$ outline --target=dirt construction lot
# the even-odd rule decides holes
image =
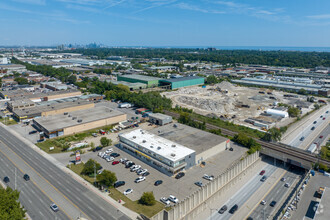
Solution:
[[[161,93],[173,101],[173,108],[177,105],[192,109],[197,113],[204,115],[220,117],[229,119],[235,123],[245,125],[244,120],[250,117],[258,117],[263,112],[272,106],[273,106],[274,102],[283,103],[293,105],[309,105],[306,101],[305,103],[306,98],[302,96],[288,98],[283,96],[284,92],[267,89],[240,87],[225,81],[218,84],[204,88],[197,86],[181,88],[175,91]]]

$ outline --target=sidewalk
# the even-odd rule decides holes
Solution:
[[[108,197],[108,193],[102,192],[88,182],[72,171],[64,166],[61,162],[57,161],[55,158],[43,151],[35,145],[28,140],[24,138],[19,134],[15,131],[11,129],[11,128],[0,123],[0,126],[4,128],[15,136],[22,141],[28,145],[37,152],[48,160],[54,164],[63,171],[82,184],[87,188],[93,192],[98,195],[106,201],[111,205],[132,219],[137,219],[138,215],[138,214],[123,206],[109,196]]]

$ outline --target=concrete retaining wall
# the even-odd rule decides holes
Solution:
[[[207,208],[206,202],[210,202],[214,201],[221,196],[221,193],[228,189],[239,180],[239,179],[256,161],[260,159],[259,152],[253,154],[248,156],[242,160],[238,161],[225,171],[203,187],[193,193],[175,206],[169,211],[164,211],[159,213],[151,218],[151,220],[163,220],[192,219]]]

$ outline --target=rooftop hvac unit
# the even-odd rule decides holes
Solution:
[[[150,147],[151,148],[153,148],[152,144]]]
[[[76,122],[81,123],[82,121],[82,119],[78,119],[78,121]]]
[[[68,115],[68,117],[73,117],[70,115]]]
[[[68,112],[64,112],[64,115],[68,115]]]
[[[135,137],[137,136],[133,136],[133,139],[137,138]]]
[[[162,147],[157,147],[157,150],[160,150],[161,148]]]
[[[177,124],[174,124],[173,127],[176,127],[174,128],[178,127]]]
[[[72,121],[73,120],[77,119],[77,117],[72,117]]]
[[[173,143],[172,147],[176,147],[175,143],[174,145]]]
[[[173,153],[172,152],[171,156],[174,157],[177,155]]]
[[[146,140],[141,141],[144,143],[146,143]]]

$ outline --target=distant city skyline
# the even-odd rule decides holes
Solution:
[[[307,0],[281,0],[273,1],[251,0],[236,0],[230,1],[212,0],[86,0],[9,0],[0,2],[0,20],[3,31],[0,36],[0,45],[4,46],[17,45],[55,46],[61,44],[75,43],[80,44],[88,44],[92,42],[109,46],[189,47],[319,47],[330,47],[330,1],[326,0],[311,1]]]

